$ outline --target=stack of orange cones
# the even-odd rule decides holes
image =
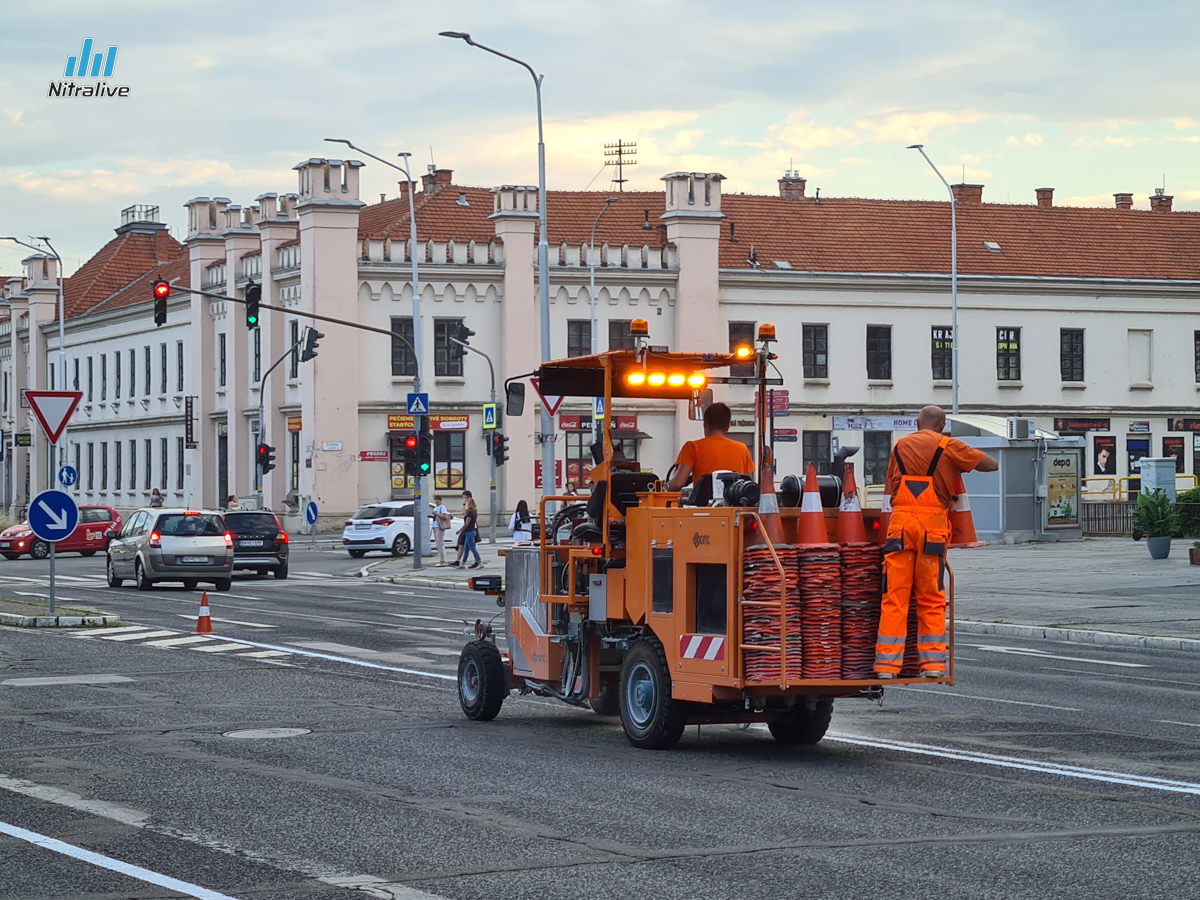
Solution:
[[[769,459],[764,461],[759,481],[760,493],[758,511],[766,536],[773,545],[778,546],[785,543],[785,537],[774,484],[773,474]]]
[[[845,477],[838,518],[837,541],[839,545],[866,543],[867,539],[861,506],[858,497],[853,464],[848,462],[845,466]]]
[[[196,630],[195,634],[202,635],[206,635],[215,634],[212,627],[208,603],[207,592],[203,592],[202,595],[201,605],[198,616]]]
[[[829,543],[815,465],[810,462],[807,468],[798,527],[797,545],[823,545]]]
[[[956,476],[955,491],[951,505],[950,512],[951,539],[949,546],[956,549],[975,548],[987,546],[987,542],[979,541],[977,537],[970,507],[969,500],[961,474]]]

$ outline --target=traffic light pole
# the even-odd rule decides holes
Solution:
[[[498,512],[497,507],[497,481],[495,455],[494,446],[492,451],[489,455],[490,463],[490,543],[497,543],[496,526]],[[450,336],[449,340],[468,350],[484,357],[488,362],[491,380],[490,401],[497,410],[497,431],[500,425],[499,408],[496,404],[496,391],[494,365],[489,355],[465,342]],[[493,431],[493,435],[497,432]]]
[[[304,343],[303,335],[297,342],[266,370],[260,379],[258,416],[259,428],[259,444],[267,444],[267,434],[264,413],[264,394],[265,382],[272,371],[282,363]],[[263,486],[262,482],[265,478],[266,473],[260,471],[260,483],[258,487],[259,503],[259,508],[262,509],[262,500]]]

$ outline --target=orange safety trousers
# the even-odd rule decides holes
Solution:
[[[909,604],[915,590],[918,624],[917,645],[921,670],[946,670],[946,600],[944,587],[945,553],[950,534],[949,515],[933,488],[932,478],[949,439],[943,437],[924,476],[907,475],[897,452],[894,457],[901,474],[901,482],[892,497],[892,511],[884,551],[884,587],[880,623],[876,646],[875,672],[898,674],[902,666],[908,625]]]

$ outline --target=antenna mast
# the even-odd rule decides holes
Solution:
[[[617,177],[611,181],[618,191],[623,191],[623,186],[627,181],[623,173],[624,166],[636,166],[636,142],[625,142],[619,139],[616,143],[605,143],[604,148],[605,166],[617,166]]]

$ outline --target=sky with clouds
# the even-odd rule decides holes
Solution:
[[[419,170],[432,158],[463,184],[537,183],[533,85],[527,71],[437,33],[454,29],[529,62],[543,75],[549,188],[607,189],[601,145],[619,138],[638,142],[638,165],[628,173],[630,189],[657,189],[659,176],[674,170],[721,171],[727,190],[774,194],[781,172],[793,166],[826,196],[942,199],[946,192],[909,144],[922,141],[949,180],[983,183],[985,201],[1030,203],[1037,187],[1055,187],[1055,203],[1110,206],[1113,192],[1132,191],[1140,208],[1164,181],[1177,209],[1200,210],[1200,73],[1195,64],[1200,5],[1183,2],[1010,2],[1005,4],[919,0],[718,3],[707,0],[440,0],[433,2],[161,0],[4,0],[0,13],[0,234],[52,236],[71,271],[111,237],[122,207],[156,203],[178,237],[187,222],[181,204],[193,196],[226,196],[245,205],[263,191],[295,191],[294,163],[313,156],[343,156],[325,137],[345,137],[385,158],[409,149]],[[128,99],[47,97],[85,37],[120,47],[112,83],[131,87]],[[363,173],[363,199],[396,195],[395,173],[370,161]],[[23,254],[0,245],[0,273],[14,273]]]

